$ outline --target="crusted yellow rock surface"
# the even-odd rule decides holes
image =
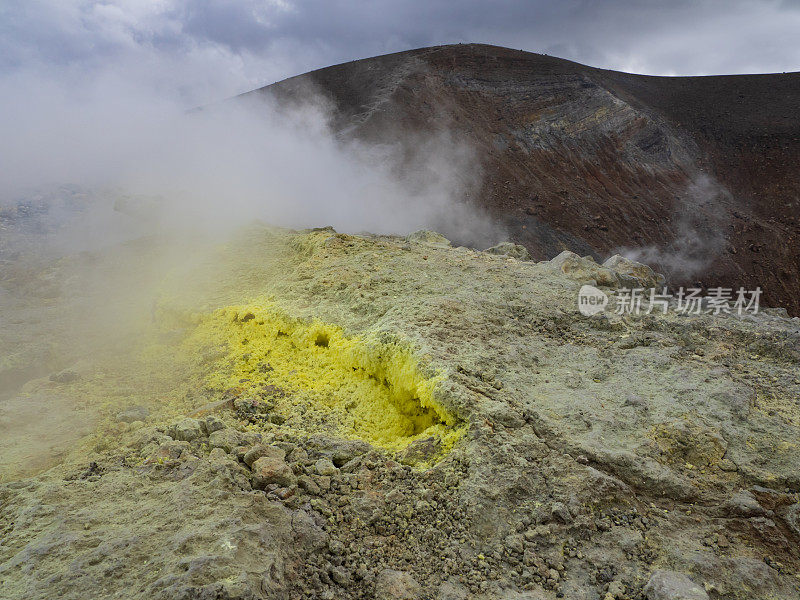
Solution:
[[[185,351],[199,356],[216,348],[220,349],[205,378],[208,388],[217,392],[234,390],[237,396],[257,398],[267,394],[276,401],[275,410],[290,418],[302,405],[304,414],[316,413],[330,416],[342,435],[361,439],[391,450],[400,450],[415,440],[433,436],[440,438],[445,447],[451,446],[459,432],[452,427],[457,421],[435,400],[435,389],[442,375],[424,376],[414,352],[399,342],[383,342],[374,338],[346,336],[340,327],[317,320],[307,322],[292,318],[273,304],[258,303],[226,307],[204,316],[182,346]]]

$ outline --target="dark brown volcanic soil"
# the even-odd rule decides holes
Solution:
[[[553,57],[485,45],[453,45],[404,52],[325,68],[257,90],[289,101],[314,89],[329,98],[335,108],[334,126],[341,135],[382,142],[406,139],[405,133],[446,129],[475,146],[484,168],[483,187],[471,197],[506,225],[512,240],[524,244],[538,260],[550,258],[565,248],[602,259],[621,247],[650,249],[642,258],[667,273],[671,284],[754,288],[759,284],[765,291],[764,304],[784,306],[794,315],[800,314],[800,162],[800,73],[698,77],[650,77],[597,69]]]

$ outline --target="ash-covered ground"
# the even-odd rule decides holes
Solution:
[[[609,292],[633,281],[647,287],[658,281],[650,271],[623,263],[614,270],[572,255],[536,264],[512,244],[487,253],[455,246],[430,231],[403,237],[342,235],[328,229],[294,232],[255,225],[177,269],[168,259],[143,269],[142,258],[170,255],[156,237],[34,265],[6,255],[3,274],[3,396],[1,401],[0,594],[3,598],[77,598],[254,599],[258,598],[499,599],[783,599],[800,597],[800,323],[771,310],[755,316],[661,314],[584,316],[577,311],[577,290],[589,282]],[[125,294],[87,283],[87,273],[124,274]]]

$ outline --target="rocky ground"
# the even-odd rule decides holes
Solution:
[[[633,282],[651,286],[658,279],[650,270],[621,262],[609,268],[571,254],[536,264],[513,244],[482,252],[456,246],[427,231],[404,238],[342,235],[328,229],[295,233],[254,226],[195,266],[192,278],[165,278],[143,330],[107,352],[47,363],[57,371],[33,376],[20,390],[6,381],[3,409],[22,398],[56,394],[93,419],[92,434],[72,442],[39,473],[13,474],[6,464],[0,492],[0,595],[4,598],[174,598],[583,599],[622,600],[800,598],[800,323],[771,310],[755,316],[655,314],[583,316],[577,309],[577,289],[589,282],[609,292]],[[290,353],[228,387],[212,384],[255,360],[229,338],[209,339],[216,310],[257,302],[278,306],[294,329],[275,334],[286,352],[297,351],[296,369],[280,371]],[[125,263],[105,252],[103,259],[84,256],[60,263],[49,273],[63,294],[80,285],[75,261]],[[342,365],[344,349],[363,362],[322,386],[319,365]],[[367,429],[359,429],[360,402],[400,402],[386,407],[393,420],[369,412]],[[56,292],[38,312],[56,333],[59,301]],[[20,316],[2,341],[17,348],[30,316]],[[3,421],[4,449],[31,436]],[[262,317],[239,312],[225,327],[256,326]],[[392,376],[396,351],[402,347],[416,359]],[[404,377],[416,382],[417,395],[398,395]],[[382,423],[393,428],[391,440],[375,433]],[[432,397],[425,401],[425,382],[436,382]],[[305,333],[335,332],[322,340]]]

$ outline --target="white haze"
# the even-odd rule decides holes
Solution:
[[[0,405],[0,481],[6,468],[48,467],[67,448],[90,428],[97,409],[80,396],[59,396],[58,403],[40,389],[50,390],[49,377],[66,368],[90,380],[100,371],[123,375],[138,356],[139,345],[152,329],[156,306],[174,300],[172,294],[180,289],[179,307],[209,310],[200,281],[224,263],[216,249],[254,221],[297,229],[333,225],[338,231],[406,234],[421,228],[435,228],[457,239],[491,244],[503,238],[466,200],[480,183],[480,166],[471,148],[444,129],[403,141],[405,145],[374,146],[339,140],[329,126],[330,108],[310,89],[301,105],[282,110],[256,97],[220,101],[197,111],[178,90],[155,84],[168,78],[168,70],[141,77],[139,70],[70,70],[29,68],[0,75]],[[244,301],[259,290],[226,289],[224,297]],[[48,423],[61,423],[62,439],[54,442]],[[282,273],[262,270],[260,276],[281,279]],[[142,401],[158,406],[158,401],[143,392]],[[150,389],[145,379],[133,387]],[[51,444],[32,443],[47,436]],[[268,264],[271,257],[259,256],[256,260]]]
[[[83,216],[81,237],[93,246],[114,242],[108,217],[146,221],[161,232],[194,228],[224,232],[257,219],[272,225],[300,228],[331,225],[340,231],[406,234],[420,228],[435,228],[463,240],[498,241],[503,236],[467,203],[467,196],[480,184],[480,166],[470,147],[446,131],[436,131],[416,141],[413,164],[426,166],[413,172],[401,167],[399,145],[381,147],[338,141],[329,127],[329,107],[310,90],[302,105],[282,110],[262,99],[222,101],[198,111],[147,84],[109,73],[76,81],[17,72],[0,81],[0,128],[4,134],[0,152],[0,203],[7,205],[52,187],[70,183],[101,197],[94,214]],[[133,196],[135,209],[119,212],[121,195]]]
[[[699,174],[688,184],[684,193],[678,202],[675,216],[675,239],[667,246],[646,246],[633,248],[627,247],[614,250],[627,258],[647,264],[664,271],[668,279],[674,277],[681,278],[695,276],[706,270],[725,248],[724,227],[727,223],[727,212],[720,209],[723,204],[733,202],[733,197],[727,189],[708,175]]]

